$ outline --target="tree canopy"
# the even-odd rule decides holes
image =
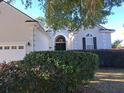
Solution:
[[[114,43],[112,44],[112,48],[121,48],[123,46],[121,44],[123,40],[118,40],[114,41]]]
[[[38,3],[39,1],[39,7],[43,8],[45,15],[47,24],[55,29],[57,29],[61,27],[66,26],[71,27],[69,28],[74,29],[78,28],[83,25],[86,28],[94,26],[98,24],[103,24],[107,22],[106,17],[107,16],[111,15],[111,9],[115,6],[120,6],[121,4],[124,0],[37,0]],[[26,7],[27,8],[31,6],[34,1],[35,0],[21,0],[22,2]],[[9,0],[9,2],[12,1],[14,1],[13,0]],[[14,0],[15,1],[17,0]]]

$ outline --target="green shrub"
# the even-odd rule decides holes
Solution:
[[[33,52],[29,54],[25,57],[24,61],[19,64],[10,65],[7,67],[1,70],[0,75],[0,90],[4,93],[71,93],[79,86],[83,84],[84,85],[85,83],[93,78],[95,71],[97,67],[98,56],[94,54],[90,53],[76,52],[69,52],[63,51],[65,52],[60,51],[58,52]],[[7,79],[7,83],[6,81]],[[8,83],[9,81],[9,85]]]

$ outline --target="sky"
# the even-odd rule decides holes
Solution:
[[[111,34],[112,42],[112,43],[116,40],[123,40],[122,45],[124,45],[124,2],[121,7],[114,7],[112,10],[113,14],[107,17],[108,22],[105,24],[103,26],[109,29],[115,29],[115,32]],[[12,3],[13,6],[25,13],[33,18],[36,18],[40,16],[44,16],[43,10],[39,8],[41,7],[38,6],[38,2],[35,2],[38,0],[35,0],[32,6],[32,8],[25,9],[25,6],[21,4],[21,0],[17,0],[16,2]]]

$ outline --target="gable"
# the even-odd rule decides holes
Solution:
[[[28,20],[35,21],[37,20],[35,20],[26,14],[22,12],[16,8],[4,1],[1,1],[0,4],[0,14],[4,13],[2,14],[7,15],[8,15],[12,17],[14,16],[15,19],[20,19],[24,22]]]
[[[101,25],[97,25],[98,29],[99,27],[99,32],[104,33],[112,33],[116,31],[113,29],[108,29],[104,27]]]
[[[32,31],[34,24],[35,23],[27,23],[26,20],[34,20],[20,12],[14,8],[10,5],[9,6],[6,2],[2,1],[1,3],[0,1],[0,42],[24,42],[28,41],[31,37],[32,39]]]
[[[1,6],[5,8],[4,9],[6,8],[4,7],[9,8],[9,12],[12,11],[13,11],[19,14],[19,15],[24,17],[33,21],[37,21],[36,20],[32,18],[18,9],[13,6],[2,0],[1,2],[0,0],[0,8]],[[1,8],[1,10],[2,10],[2,9]]]

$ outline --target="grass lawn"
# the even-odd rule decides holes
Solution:
[[[117,69],[103,68],[105,69],[101,69],[96,72],[95,77],[93,81],[91,81],[91,84],[89,86],[94,89],[96,89],[101,92],[95,92],[98,93],[124,93],[124,69]]]

